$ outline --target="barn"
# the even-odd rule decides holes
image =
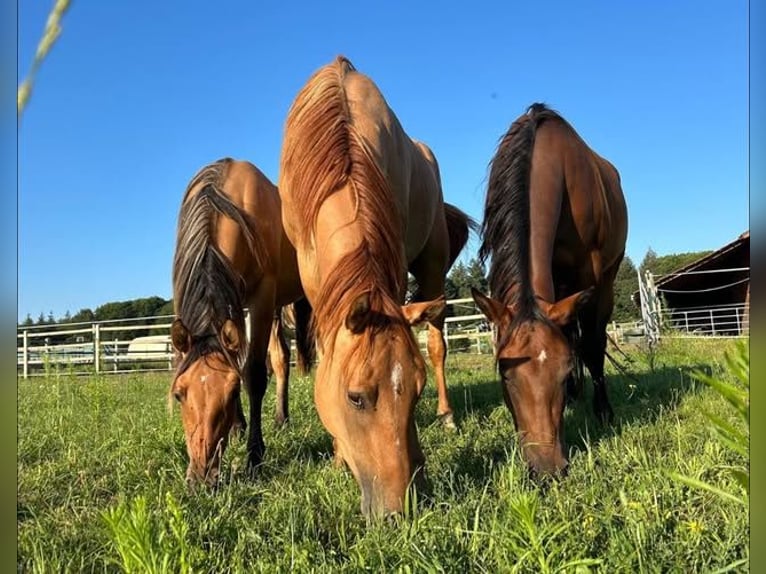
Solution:
[[[656,277],[654,281],[655,290],[662,302],[662,325],[689,333],[724,336],[741,335],[749,333],[750,266],[750,234],[748,230],[733,241],[717,250],[669,274]],[[633,299],[638,302],[638,293]]]

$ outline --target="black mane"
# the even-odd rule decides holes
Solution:
[[[177,367],[177,375],[182,374],[196,359],[214,352],[218,352],[231,359],[230,354],[224,350],[218,336],[224,323],[228,318],[233,321],[239,333],[245,334],[245,319],[243,307],[244,291],[244,280],[212,241],[212,236],[216,217],[223,214],[237,221],[244,232],[248,244],[253,250],[255,241],[253,234],[240,210],[222,192],[221,183],[231,160],[227,158],[206,166],[190,182],[179,216],[177,239],[173,267],[173,278],[175,313],[191,336],[191,348]],[[246,353],[246,337],[241,337],[241,347],[232,362],[237,369],[241,369]],[[189,191],[198,184],[203,186],[193,198],[188,198]]]
[[[536,103],[530,106],[525,113],[514,122],[501,140],[496,153],[490,164],[490,173],[481,232],[483,240],[479,252],[480,261],[490,260],[488,281],[492,297],[508,305],[515,305],[514,324],[534,318],[543,318],[532,289],[530,273],[530,221],[529,180],[536,130],[542,120],[561,117],[544,104]]]

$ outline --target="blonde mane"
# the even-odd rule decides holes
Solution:
[[[347,58],[339,56],[335,61],[316,72],[298,94],[287,116],[281,167],[282,180],[280,184],[291,190],[293,201],[300,211],[301,240],[306,243],[312,240],[320,207],[334,192],[346,186],[350,188],[356,203],[357,223],[363,231],[360,245],[342,258],[321,288],[314,310],[314,326],[322,339],[333,341],[353,302],[361,293],[370,292],[370,307],[374,318],[372,332],[391,323],[406,324],[398,302],[403,293],[406,274],[403,233],[399,211],[387,180],[370,153],[351,116],[344,87],[344,77],[355,69]]]

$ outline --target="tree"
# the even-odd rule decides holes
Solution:
[[[639,267],[640,271],[643,273],[648,270],[653,273],[654,273],[657,266],[657,260],[658,258],[656,252],[650,247],[649,247]]]
[[[711,253],[711,250],[704,251],[679,253],[660,256],[650,247],[639,267],[642,273],[647,270],[657,277],[672,273]]]
[[[488,286],[484,268],[478,257],[474,257],[466,265],[462,262],[457,262],[453,267],[448,277],[448,281],[450,281],[454,290],[454,295],[450,298],[471,298],[471,288],[474,287],[486,293]],[[458,316],[472,314],[475,312],[471,305],[460,305],[452,309],[452,314]]]
[[[21,324],[21,326],[30,326],[34,325],[34,321],[29,313],[28,312],[25,318]]]
[[[79,310],[76,314],[72,316],[71,321],[75,323],[82,322],[93,322],[95,319],[95,315],[92,310],[88,308],[84,308]]]
[[[466,287],[464,297],[470,297],[471,295],[470,288],[473,287],[487,294],[489,288],[487,279],[485,269],[478,257],[474,257],[468,262],[467,271],[469,283]]]
[[[615,278],[614,287],[614,308],[612,316],[612,320],[619,322],[625,322],[640,319],[640,309],[633,303],[632,298],[633,293],[638,290],[638,280],[635,266],[630,258],[626,256],[621,263]]]

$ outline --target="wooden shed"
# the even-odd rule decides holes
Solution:
[[[662,301],[662,322],[665,326],[691,333],[714,335],[740,335],[749,333],[750,266],[750,237],[749,229],[732,242],[709,254],[666,275],[655,277],[654,283],[656,290]],[[633,300],[639,300],[636,293]]]

